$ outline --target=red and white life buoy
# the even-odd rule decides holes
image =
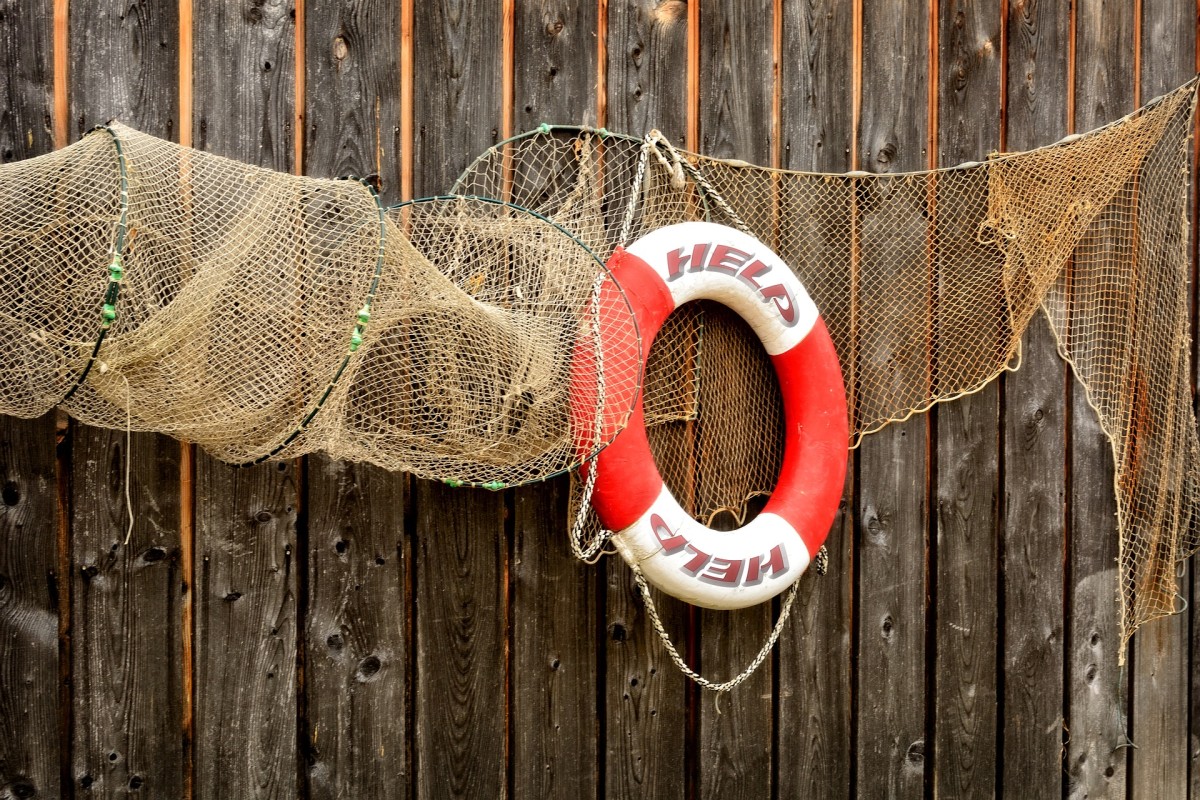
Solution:
[[[649,448],[640,396],[627,426],[599,456],[592,504],[625,560],[640,567],[647,580],[667,593],[698,606],[719,609],[743,608],[772,598],[797,580],[826,538],[842,494],[848,452],[848,429],[844,383],[835,350],[819,312],[793,272],[767,247],[749,235],[711,222],[688,222],[658,229],[613,254],[608,266],[633,307],[640,335],[642,365],[660,327],[673,310],[694,299],[717,300],[738,313],[752,327],[773,361],[783,400],[786,436],[782,469],[774,492],[762,512],[743,528],[728,533],[710,529],[687,514],[664,485]],[[606,359],[634,358],[627,331],[600,330]],[[611,361],[605,368],[626,374],[632,366]]]

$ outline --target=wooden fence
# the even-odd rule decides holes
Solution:
[[[238,471],[165,437],[101,430],[54,418],[0,421],[0,798],[145,796],[150,798],[647,797],[659,798],[976,797],[1200,798],[1200,613],[1182,614],[1144,628],[1118,668],[1114,511],[1109,447],[1040,320],[1026,341],[1025,366],[980,393],[874,435],[855,453],[842,512],[830,537],[831,573],[805,576],[798,612],[770,662],[720,706],[679,676],[656,641],[627,569],[618,561],[582,567],[568,555],[565,482],[499,493],[459,490],[321,456]],[[673,141],[715,155],[802,169],[898,171],[976,160],[991,150],[1032,148],[1117,118],[1197,72],[1196,0],[375,0],[3,0],[0,4],[0,154],[5,162],[44,153],[112,117],[156,135],[279,170],[322,176],[381,173],[389,200],[444,191],[471,158],[504,136],[549,121],[589,122],[636,134],[657,126]],[[772,625],[769,606],[728,615],[667,605],[667,621],[705,672],[724,676],[747,661]],[[131,459],[136,525],[125,547],[124,465]],[[1190,570],[1184,594],[1200,595]]]

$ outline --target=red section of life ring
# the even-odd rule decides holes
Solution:
[[[783,400],[786,431],[784,458],[777,486],[762,512],[743,528],[729,532],[714,531],[690,517],[667,490],[655,465],[646,434],[641,396],[627,425],[595,460],[596,478],[592,504],[622,557],[639,567],[650,583],[684,601],[708,608],[731,609],[754,605],[778,594],[797,580],[826,538],[842,495],[848,449],[848,430],[845,391],[837,356],[825,325],[793,272],[761,242],[736,230],[707,222],[689,222],[658,229],[612,255],[608,267],[631,303],[641,337],[641,353],[631,352],[626,331],[602,328],[600,334],[606,369],[624,374],[643,365],[659,328],[674,309],[691,300],[708,299],[725,303],[750,324],[772,358]],[[624,362],[639,357],[637,366]]]

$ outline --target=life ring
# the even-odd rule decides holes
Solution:
[[[755,238],[728,227],[706,222],[688,222],[657,229],[611,255],[608,268],[632,305],[640,336],[640,364],[645,362],[655,336],[670,313],[688,301],[703,299],[719,301],[736,312],[751,326],[772,359],[783,400],[786,435],[783,463],[775,490],[761,513],[736,532],[711,530],[686,513],[665,485],[653,460],[644,423],[643,400],[640,395],[628,423],[595,461],[596,479],[591,502],[605,528],[615,532],[612,542],[628,563],[638,566],[651,585],[694,605],[717,609],[736,609],[760,603],[782,592],[799,578],[825,540],[842,496],[848,449],[848,427],[844,384],[837,356],[825,324],[801,283],[777,255]],[[600,330],[602,352],[616,362],[633,356],[628,333],[614,327]],[[628,374],[631,365],[611,362],[605,369]]]

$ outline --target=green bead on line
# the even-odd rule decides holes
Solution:
[[[105,303],[102,308],[102,318],[104,327],[107,327],[116,319],[117,315],[116,309],[114,305]]]
[[[480,486],[485,489],[494,491],[501,490],[506,488],[506,484],[502,482],[496,481],[490,481],[492,482],[485,483]]]
[[[452,488],[459,488],[463,485],[462,481],[454,479],[446,479],[444,483]]]
[[[357,312],[357,320],[360,326],[366,325],[370,320],[370,311],[369,306],[365,306]]]
[[[350,342],[350,348],[351,352],[357,351],[363,342],[363,337],[360,330],[356,329],[352,334]]]
[[[548,134],[551,130],[551,126],[547,123],[540,123],[537,129],[541,134]]]
[[[120,255],[118,254],[114,256],[112,263],[109,265],[109,278],[111,282],[120,282],[123,278],[123,261]]]

